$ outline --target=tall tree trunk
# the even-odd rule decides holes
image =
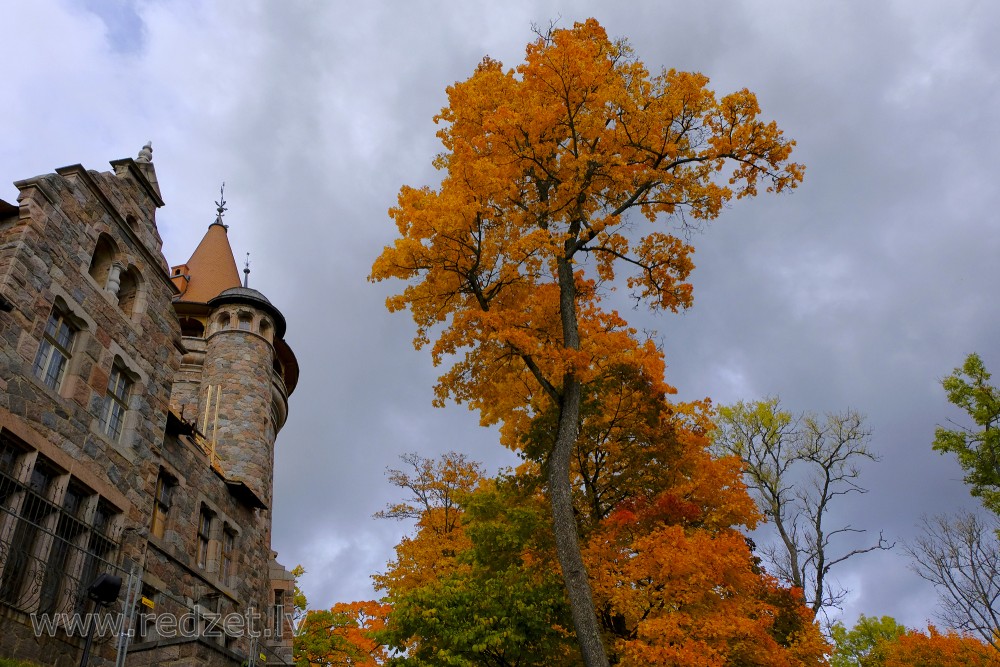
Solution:
[[[607,667],[609,663],[603,644],[586,568],[582,559],[576,518],[574,514],[570,476],[571,457],[578,437],[582,387],[575,374],[571,371],[564,375],[558,428],[554,446],[549,456],[548,485],[556,547],[570,603],[578,643],[586,667]],[[571,260],[559,259],[558,276],[560,288],[560,311],[562,323],[564,347],[575,349],[580,347],[576,308],[576,292]]]

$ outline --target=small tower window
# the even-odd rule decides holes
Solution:
[[[248,331],[252,331],[252,316],[247,313],[240,313],[238,323],[238,328],[241,330]]]

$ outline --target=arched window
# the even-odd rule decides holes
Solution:
[[[112,264],[117,253],[117,248],[113,240],[106,234],[101,234],[96,245],[89,269],[89,274],[102,289],[106,287],[109,274]]]
[[[127,270],[121,275],[121,282],[118,294],[118,303],[120,308],[127,316],[131,317],[134,313],[138,312],[143,281],[137,269],[133,266],[129,266]]]
[[[244,312],[239,313],[238,328],[241,330],[248,331],[252,331],[253,318],[251,314]]]

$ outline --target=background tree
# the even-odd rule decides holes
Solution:
[[[1000,525],[995,519],[986,520],[973,513],[965,512],[954,516],[941,515],[922,519],[922,535],[906,546],[914,571],[936,587],[941,605],[939,617],[946,625],[978,636],[995,648],[1000,649],[1000,547],[997,536]]]
[[[486,57],[470,78],[448,88],[449,103],[437,117],[445,151],[434,164],[447,172],[438,190],[403,187],[392,215],[401,236],[375,261],[370,278],[410,280],[403,293],[387,300],[391,311],[409,308],[417,325],[416,347],[421,347],[437,336],[431,351],[435,362],[457,359],[436,385],[438,405],[452,397],[480,411],[483,424],[501,423],[506,445],[515,447],[533,417],[551,406],[558,410],[557,435],[546,457],[547,487],[558,556],[585,665],[607,665],[587,574],[580,551],[570,479],[571,461],[579,430],[582,388],[609,367],[661,365],[659,351],[649,341],[639,341],[616,312],[601,309],[598,282],[612,284],[618,262],[630,269],[627,285],[657,308],[676,310],[691,304],[691,246],[667,231],[663,218],[670,217],[685,228],[688,220],[713,220],[729,199],[756,195],[761,183],[771,192],[793,188],[802,178],[802,167],[788,161],[792,147],[774,123],[761,121],[755,96],[746,89],[716,100],[703,75],[668,70],[651,76],[624,41],[611,41],[595,20],[550,31],[528,45],[525,62],[512,71]],[[632,212],[659,224],[662,231],[640,232],[630,216]]]
[[[839,621],[830,625],[830,634],[835,649],[830,657],[830,667],[879,667],[884,664],[887,644],[895,641],[907,632],[907,628],[889,616],[869,617],[862,614],[850,631]]]
[[[781,409],[778,397],[760,401],[723,406],[718,409],[718,429],[714,434],[714,446],[718,453],[737,457],[743,462],[744,478],[760,509],[774,528],[778,538],[776,543],[764,546],[762,550],[776,576],[802,591],[806,603],[816,612],[839,605],[847,591],[832,589],[828,576],[833,567],[860,554],[893,547],[880,536],[874,545],[839,552],[831,545],[834,539],[845,534],[866,532],[848,524],[831,528],[827,521],[831,503],[842,496],[867,492],[858,483],[861,462],[878,460],[869,448],[870,432],[864,425],[864,417],[851,409],[840,414],[829,413],[823,418],[813,414],[794,415]]]
[[[416,520],[417,534],[414,538],[404,537],[396,549],[396,559],[386,574],[374,576],[376,587],[386,589],[394,586],[409,589],[433,580],[457,566],[456,555],[468,547],[468,540],[460,524],[459,498],[475,489],[483,478],[482,466],[461,453],[449,452],[437,460],[423,457],[415,453],[404,454],[401,458],[407,465],[406,470],[388,469],[389,482],[410,495],[401,502],[390,506],[376,514],[376,518],[408,519]]]
[[[497,481],[484,480],[474,492],[462,496],[456,511],[460,517],[460,526],[453,529],[466,535],[465,547],[457,553],[426,549],[411,551],[420,555],[420,567],[434,576],[419,578],[400,576],[397,570],[407,563],[398,557],[387,573],[375,579],[393,609],[385,630],[378,637],[398,654],[389,664],[467,667],[559,667],[579,664],[579,654],[568,630],[571,620],[560,576],[551,566],[555,554],[543,501],[508,478]],[[411,540],[416,543],[435,539],[432,531],[422,526]]]
[[[312,610],[307,613],[294,640],[294,660],[298,667],[345,667],[386,664],[387,655],[384,646],[374,637],[383,627],[390,608],[386,605],[371,601],[359,601],[348,603],[337,603],[329,610]]]
[[[933,448],[941,453],[950,452],[956,454],[958,461],[966,473],[965,482],[970,485],[972,495],[980,498],[984,506],[995,514],[1000,514],[1000,390],[990,384],[991,375],[977,354],[969,354],[962,367],[956,369],[941,382],[949,401],[966,412],[978,428],[971,428],[953,423],[951,427],[940,426],[936,429]]]

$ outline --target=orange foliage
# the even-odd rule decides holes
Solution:
[[[664,363],[660,350],[600,301],[624,265],[626,287],[653,308],[675,311],[691,306],[692,246],[661,224],[669,217],[689,231],[689,220],[714,220],[729,200],[796,187],[804,168],[789,161],[793,145],[772,122],[763,121],[754,95],[745,89],[717,99],[704,75],[668,70],[652,75],[624,41],[612,41],[594,19],[542,35],[527,47],[525,61],[513,71],[486,57],[469,79],[448,87],[448,104],[436,118],[444,151],[434,162],[445,174],[438,189],[403,187],[390,212],[400,235],[374,262],[370,280],[406,280],[404,291],[386,300],[389,311],[409,310],[417,326],[415,347],[430,345],[434,364],[449,362],[434,391],[437,406],[453,399],[479,411],[483,425],[500,424],[503,445],[524,452],[548,470],[548,497],[582,651],[592,664],[605,664],[587,584],[570,502],[590,520],[584,531],[596,531],[601,548],[588,549],[589,558],[607,568],[608,578],[595,577],[598,596],[639,635],[647,624],[674,622],[669,601],[615,597],[615,584],[642,594],[643,567],[654,577],[670,575],[662,560],[708,548],[724,559],[710,577],[689,582],[710,587],[697,607],[727,609],[739,604],[712,590],[715,575],[735,577],[732,585],[758,601],[767,586],[752,576],[749,554],[728,526],[756,521],[754,512],[729,463],[711,463],[704,453],[704,418],[696,407],[665,407]],[[379,584],[384,587],[421,581],[420,566],[459,547],[424,538],[425,530],[399,547],[395,567]],[[767,604],[753,611],[742,605],[738,613],[758,615],[751,626],[732,629],[750,647],[769,622]],[[627,499],[645,532],[601,526]],[[737,639],[718,630],[719,652]],[[566,462],[575,443],[576,469]],[[635,563],[637,544],[649,554]],[[461,530],[450,530],[448,540],[461,540]],[[673,455],[685,451],[683,465]],[[659,227],[649,231],[643,219]]]
[[[674,311],[691,305],[692,246],[663,230],[637,235],[629,227],[631,210],[655,223],[667,215],[683,221],[715,219],[729,199],[754,195],[762,182],[770,192],[794,188],[802,177],[803,167],[788,161],[793,145],[772,122],[762,122],[754,95],[745,90],[717,99],[702,75],[669,70],[652,76],[624,41],[611,41],[597,21],[589,20],[541,38],[527,47],[526,61],[513,71],[486,57],[469,80],[448,87],[449,105],[436,117],[445,151],[434,164],[447,172],[439,189],[403,187],[391,214],[401,235],[374,263],[371,280],[394,278],[410,281],[402,293],[387,300],[390,311],[409,309],[417,325],[416,347],[431,343],[435,364],[460,355],[436,385],[437,404],[451,397],[480,411],[485,424],[503,423],[505,444],[514,448],[529,419],[557,394],[567,372],[585,384],[615,366],[633,366],[662,379],[662,360],[653,343],[636,341],[637,333],[615,312],[601,310],[596,280],[612,282],[619,263],[631,267],[626,284],[654,307]],[[557,264],[568,260],[575,266],[575,303],[580,329],[579,348],[564,339],[558,311],[567,286],[559,281]]]
[[[931,625],[927,634],[916,631],[912,631],[900,636],[898,640],[884,644],[885,660],[882,667],[910,667],[926,665],[936,667],[1000,667],[1000,651],[970,636],[950,632],[943,634]]]

